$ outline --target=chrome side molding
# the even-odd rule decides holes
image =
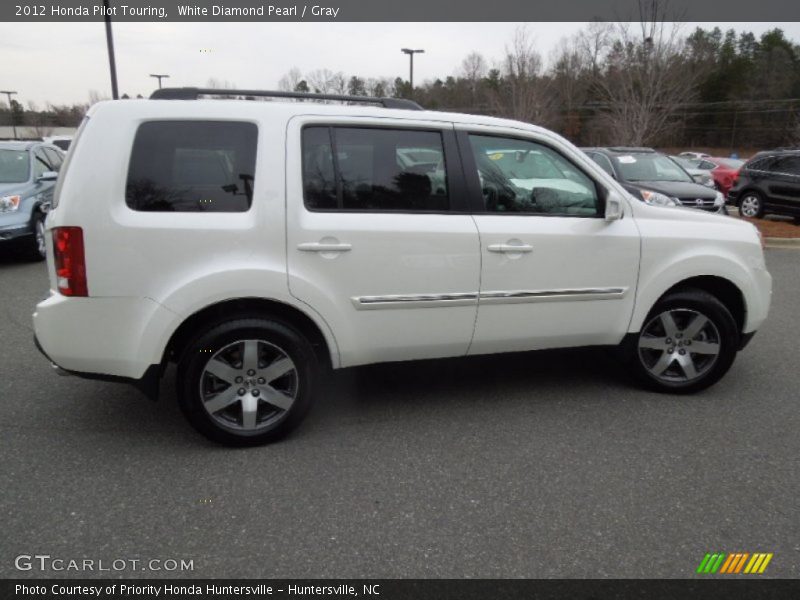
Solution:
[[[371,310],[375,309],[453,306],[464,306],[476,304],[506,304],[555,301],[577,301],[619,299],[624,297],[628,290],[627,286],[617,288],[589,288],[546,290],[524,290],[498,291],[440,294],[414,294],[352,297],[352,301],[357,310]]]

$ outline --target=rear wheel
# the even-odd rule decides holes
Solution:
[[[635,374],[648,387],[657,391],[677,393],[688,393],[703,389],[717,382],[730,368],[737,352],[739,336],[735,320],[728,309],[715,297],[701,290],[688,289],[669,294],[659,301],[648,316],[641,330],[627,350],[629,361]]]
[[[179,363],[177,384],[180,407],[192,425],[209,439],[228,445],[258,445],[279,439],[299,425],[312,403],[319,370],[314,352],[307,339],[286,323],[262,318],[246,318],[220,324],[207,331],[190,344]]]
[[[741,197],[739,201],[739,211],[742,216],[750,218],[759,218],[763,216],[764,208],[762,199],[759,193],[752,191],[746,191]]]

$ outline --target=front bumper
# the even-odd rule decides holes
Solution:
[[[24,223],[0,224],[0,243],[5,242],[11,242],[25,238],[33,234],[33,230],[30,224],[26,222]]]

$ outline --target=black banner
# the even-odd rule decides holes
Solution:
[[[331,600],[349,600],[353,598],[366,598],[378,600],[543,600],[566,598],[573,600],[647,598],[667,598],[679,600],[707,599],[797,599],[800,595],[800,580],[758,579],[731,579],[715,578],[683,580],[356,580],[101,580],[0,580],[0,599],[36,598],[65,600],[90,598],[117,599],[229,600],[233,598],[310,600],[316,598]]]
[[[110,0],[108,12],[102,0],[50,0],[38,1],[4,0],[0,5],[0,21],[35,22],[60,21],[102,21],[107,13],[114,21],[167,22],[207,22],[211,21],[252,22],[322,21],[333,22],[549,22],[568,21],[583,22],[592,20],[611,21],[639,21],[644,13],[659,20],[700,22],[737,21],[781,22],[800,21],[800,3],[783,0],[726,0],[722,1],[694,0],[569,0],[565,2],[552,2],[548,0],[438,0],[404,0],[395,2],[374,0],[322,0],[318,3],[303,3],[280,0],[265,2],[254,0],[151,0],[132,2],[128,0]]]

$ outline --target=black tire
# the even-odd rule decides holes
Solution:
[[[216,325],[200,335],[187,346],[178,364],[176,385],[180,408],[195,429],[211,440],[230,446],[254,446],[278,440],[299,425],[312,405],[320,371],[317,358],[309,341],[291,326],[281,321],[266,318],[244,317]],[[227,383],[206,371],[213,359],[220,359],[243,377],[245,383]],[[265,383],[276,385],[274,390],[271,385],[263,386],[261,375],[269,367],[286,358],[290,359],[294,369],[292,373]],[[205,407],[208,401],[215,398],[216,388],[223,389],[218,394],[239,395],[233,402],[213,416]],[[250,340],[257,340],[256,351],[259,355],[258,371],[249,377],[244,364],[246,348],[245,343]],[[267,398],[282,385],[286,389],[284,396],[294,395],[293,403],[286,409],[279,409],[267,402]],[[255,403],[255,427],[246,430],[244,410],[246,400]],[[260,398],[251,399],[256,394],[260,390]],[[246,396],[239,394],[246,389]],[[236,362],[237,355],[242,362]]]
[[[691,393],[707,388],[721,379],[731,367],[739,346],[739,332],[735,320],[727,307],[711,294],[701,290],[688,288],[667,294],[652,309],[645,320],[641,331],[626,340],[623,350],[626,361],[634,376],[646,387],[654,391],[677,394]],[[651,334],[663,326],[662,316],[668,312],[673,323],[677,325],[676,340],[667,336],[666,329],[663,330],[665,348],[640,348],[640,344],[657,346],[662,338]],[[705,317],[711,325],[706,325],[696,335],[692,335],[692,323],[698,314]],[[688,359],[697,375],[693,378],[689,377],[681,362]],[[653,369],[657,370],[667,362],[668,366],[661,376],[655,376]],[[714,358],[706,352],[716,343],[718,350]],[[695,353],[691,350],[703,347],[703,353]],[[684,331],[693,337],[683,337]]]
[[[764,203],[762,195],[758,192],[753,190],[747,190],[740,193],[740,194],[737,204],[741,216],[744,216],[750,218],[762,218],[764,215]],[[752,210],[747,206],[743,208],[743,204],[747,201],[755,208]],[[746,211],[752,214],[745,214]]]
[[[33,234],[28,237],[25,241],[24,253],[26,258],[33,262],[39,262],[46,259],[46,249],[44,237],[45,235],[44,228],[45,214],[37,210],[32,217]]]

